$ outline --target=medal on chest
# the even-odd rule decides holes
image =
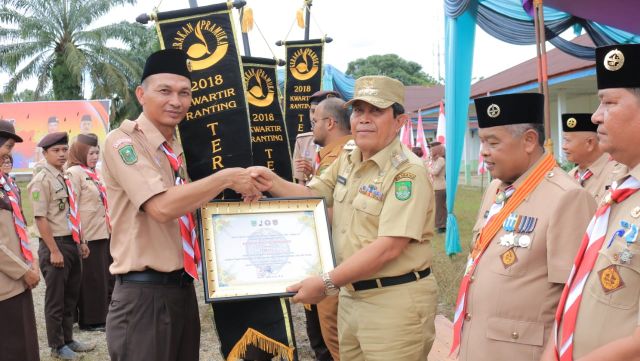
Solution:
[[[631,250],[631,245],[635,243],[638,237],[638,226],[629,222],[625,220],[621,220],[620,223],[621,228],[616,231],[612,236],[606,248],[610,248],[615,238],[620,237],[625,241],[624,248],[613,256],[614,260],[619,262],[622,264],[631,264],[634,254]]]

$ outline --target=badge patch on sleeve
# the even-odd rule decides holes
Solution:
[[[40,197],[40,191],[32,191],[31,196],[32,194],[32,199],[35,201],[39,201]]]
[[[136,163],[138,159],[135,150],[131,144],[127,144],[118,150],[119,153],[124,163],[128,165],[131,165]]]
[[[404,201],[410,198],[412,193],[412,182],[408,180],[404,181],[397,181],[393,184],[395,184],[395,195],[398,200]]]

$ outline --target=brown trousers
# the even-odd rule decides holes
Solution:
[[[114,276],[110,274],[109,267],[112,261],[109,251],[109,239],[88,241],[90,256],[82,260],[83,266],[82,283],[78,305],[79,317],[79,325],[82,326],[105,324],[107,315],[108,307],[110,302],[115,280]]]
[[[196,295],[193,285],[180,286],[176,285],[160,285],[125,283],[116,280],[115,288],[113,292],[106,323],[106,336],[109,355],[112,361],[134,361],[143,360],[166,361],[190,361],[199,359],[200,335],[200,322]]]
[[[55,268],[50,261],[50,252],[44,241],[41,238],[38,252],[40,260],[40,266],[46,285],[44,310],[48,343],[50,347],[57,348],[73,341],[73,330],[74,316],[78,301],[82,275],[82,265],[78,245],[69,237],[64,240],[55,240],[63,256],[64,262],[64,268]]]
[[[0,341],[0,360],[7,361],[39,361],[39,349],[34,308],[31,290],[26,291],[6,300],[0,301]]]
[[[435,190],[435,228],[446,228],[447,215],[446,200],[446,190]]]
[[[338,302],[339,296],[337,295],[326,297],[323,301],[317,304],[318,315],[324,341],[331,353],[331,355],[334,361],[340,361],[339,350],[339,344],[337,322]]]

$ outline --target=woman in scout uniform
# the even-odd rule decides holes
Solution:
[[[486,190],[472,236],[472,250],[460,287],[454,319],[454,336],[452,344],[452,353],[460,350],[459,361],[493,361],[538,360],[550,338],[554,312],[583,232],[595,207],[595,200],[557,165],[553,157],[543,150],[543,95],[535,93],[522,93],[480,98],[475,99],[482,155],[494,180]]]
[[[599,105],[591,120],[598,125],[599,146],[615,160],[628,167],[629,171],[616,178],[587,229],[580,249],[575,258],[572,276],[568,281],[556,313],[556,343],[545,355],[544,360],[569,361],[573,360],[588,361],[600,360],[615,361],[639,360],[640,355],[639,298],[640,292],[640,246],[638,241],[640,224],[640,150],[638,146],[640,126],[640,45],[636,44],[603,46],[596,49],[596,65]]]
[[[81,239],[88,244],[90,255],[82,261],[83,265],[82,283],[78,305],[80,329],[104,331],[108,307],[114,283],[114,278],[110,273],[108,269],[112,261],[109,250],[110,227],[107,208],[106,189],[95,168],[99,158],[100,149],[98,145],[98,140],[95,134],[79,134],[70,149],[66,175],[71,181],[76,192],[76,200],[82,225]]]
[[[95,346],[73,340],[73,329],[74,315],[78,300],[82,274],[81,257],[87,257],[89,253],[88,246],[80,241],[80,222],[74,202],[74,191],[70,180],[63,176],[63,167],[67,159],[68,145],[68,137],[66,132],[57,132],[46,135],[39,143],[45,160],[42,170],[34,176],[28,187],[32,202],[35,221],[40,240],[39,252],[40,266],[46,283],[45,304],[45,318],[48,342],[53,357],[71,360],[80,358],[77,352],[86,352],[92,350]]]
[[[444,233],[446,230],[446,221],[447,217],[446,200],[445,166],[445,147],[439,142],[433,142],[429,145],[430,147],[432,160],[428,166],[428,170],[433,178],[434,190],[436,206],[435,219],[435,226],[438,233]]]
[[[31,290],[39,284],[40,274],[36,260],[30,246],[19,194],[13,183],[5,172],[0,171],[0,338],[0,356],[3,360],[12,361],[39,361],[39,350],[37,336],[37,331]],[[17,135],[13,126],[10,122],[0,119],[0,160],[8,156],[16,142],[22,142],[22,138]]]

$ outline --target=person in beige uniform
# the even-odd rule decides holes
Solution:
[[[40,239],[39,254],[40,266],[46,283],[45,304],[45,317],[48,341],[53,357],[73,360],[81,357],[76,352],[88,352],[96,346],[73,340],[73,329],[74,315],[78,300],[82,274],[81,257],[85,258],[90,254],[86,244],[73,237],[69,196],[70,190],[63,174],[63,166],[67,160],[68,144],[68,137],[66,132],[57,132],[46,135],[37,145],[43,149],[42,153],[46,162],[40,172],[34,176],[28,186],[38,233]]]
[[[465,291],[463,282],[460,289],[466,293],[466,310],[453,320],[462,323],[459,361],[488,361],[537,360],[550,339],[554,312],[584,230],[596,206],[594,199],[558,166],[552,156],[543,151],[543,95],[536,93],[522,93],[487,97],[475,99],[481,145],[481,153],[493,178],[484,195],[472,236],[472,253],[469,260],[475,259],[475,267],[468,266],[465,277],[471,279]],[[491,228],[498,227],[491,238]]]
[[[20,198],[17,188],[3,169],[0,173],[1,180],[0,193],[0,321],[0,359],[7,361],[39,361],[39,350],[36,324],[32,294],[31,290],[39,284],[40,274],[35,255],[32,251],[29,243],[22,244],[18,232],[21,223],[20,216],[24,221],[24,216],[20,207]],[[16,134],[14,126],[8,121],[0,119],[0,160],[9,155],[16,142],[22,142],[22,138]],[[15,203],[10,199],[10,195],[16,196]],[[22,221],[24,229],[26,236],[26,225]]]
[[[305,185],[313,176],[318,166],[316,156],[319,146],[315,143],[313,130],[310,132],[302,133],[297,136],[293,154],[292,156],[294,163],[294,179],[300,184]],[[340,98],[340,94],[335,91],[326,91],[322,90],[312,94],[309,98],[309,118],[311,122],[319,103],[326,99],[335,97]]]
[[[432,161],[428,167],[428,172],[432,175],[433,179],[435,198],[435,226],[438,233],[444,233],[446,229],[447,212],[446,205],[445,159],[445,147],[439,142],[433,142],[429,145],[431,152]]]
[[[318,152],[319,163],[314,176],[320,176],[344,151],[349,152],[355,148],[355,143],[350,132],[349,110],[344,107],[345,102],[341,98],[333,97],[321,101],[317,106],[311,120],[313,127],[314,142],[322,148]],[[340,361],[337,323],[338,295],[328,297],[317,305],[318,316],[323,339],[329,350],[334,361]],[[332,219],[332,208],[328,208],[329,218]]]
[[[184,118],[191,104],[191,77],[185,53],[176,49],[166,49],[153,53],[146,61],[140,85],[135,92],[143,111],[136,121],[127,120],[107,135],[103,153],[103,176],[106,184],[112,224],[111,253],[113,260],[109,270],[117,277],[106,321],[107,348],[113,361],[142,360],[190,361],[199,359],[200,322],[193,280],[197,275],[197,259],[195,249],[183,250],[183,242],[193,246],[192,240],[182,240],[179,220],[215,197],[226,188],[231,188],[249,199],[260,196],[247,170],[236,168],[227,168],[194,182],[176,185],[177,177],[184,180],[186,172],[184,165],[182,148],[176,136],[176,127]]]
[[[324,172],[305,187],[286,182],[264,167],[253,167],[252,172],[260,189],[276,196],[322,196],[333,210],[332,233],[338,267],[330,272],[306,279],[287,289],[295,293],[294,302],[316,303],[339,291],[338,332],[341,359],[350,361],[367,360],[371,361],[384,360],[425,361],[434,339],[434,320],[437,303],[437,285],[431,270],[433,227],[433,190],[422,161],[399,142],[397,133],[408,118],[404,111],[404,86],[397,80],[383,76],[364,76],[356,81],[354,98],[346,104],[352,105],[351,128],[357,147],[350,153],[344,153]]]
[[[640,148],[638,144],[640,129],[640,45],[636,44],[603,46],[596,49],[596,65],[599,105],[591,120],[598,125],[598,137],[601,148],[615,160],[629,168],[628,172],[617,178],[612,186],[613,193],[605,197],[598,213],[609,208],[599,219],[602,225],[603,240],[600,247],[595,241],[595,260],[588,256],[588,249],[581,260],[592,259],[593,265],[578,263],[582,267],[587,267],[586,280],[580,298],[576,298],[574,291],[565,305],[559,305],[562,316],[558,324],[558,344],[546,354],[544,360],[617,361],[636,360],[640,358],[640,296],[640,249],[637,230],[640,226],[640,192],[636,191],[640,177]],[[570,337],[571,321],[564,317],[567,309],[575,298],[578,306],[571,342],[564,342]],[[629,190],[625,197],[619,198],[618,192],[625,189]],[[575,280],[569,283],[571,289],[582,283]],[[589,239],[599,237],[588,231]]]
[[[567,173],[571,176],[595,198],[598,204],[614,180],[614,176],[620,170],[617,162],[612,160],[609,154],[604,152],[600,146],[597,137],[597,125],[591,122],[591,113],[564,113],[562,117],[563,137],[562,148],[568,161],[577,165]]]
[[[108,270],[112,260],[109,249],[110,228],[105,201],[106,195],[104,186],[95,168],[99,157],[98,137],[92,133],[79,135],[70,148],[67,166],[66,175],[72,182],[76,195],[82,227],[82,240],[86,242],[90,250],[90,255],[82,261],[83,266],[82,283],[78,305],[78,323],[81,330],[94,331],[104,331],[108,307],[114,284],[114,278]]]

